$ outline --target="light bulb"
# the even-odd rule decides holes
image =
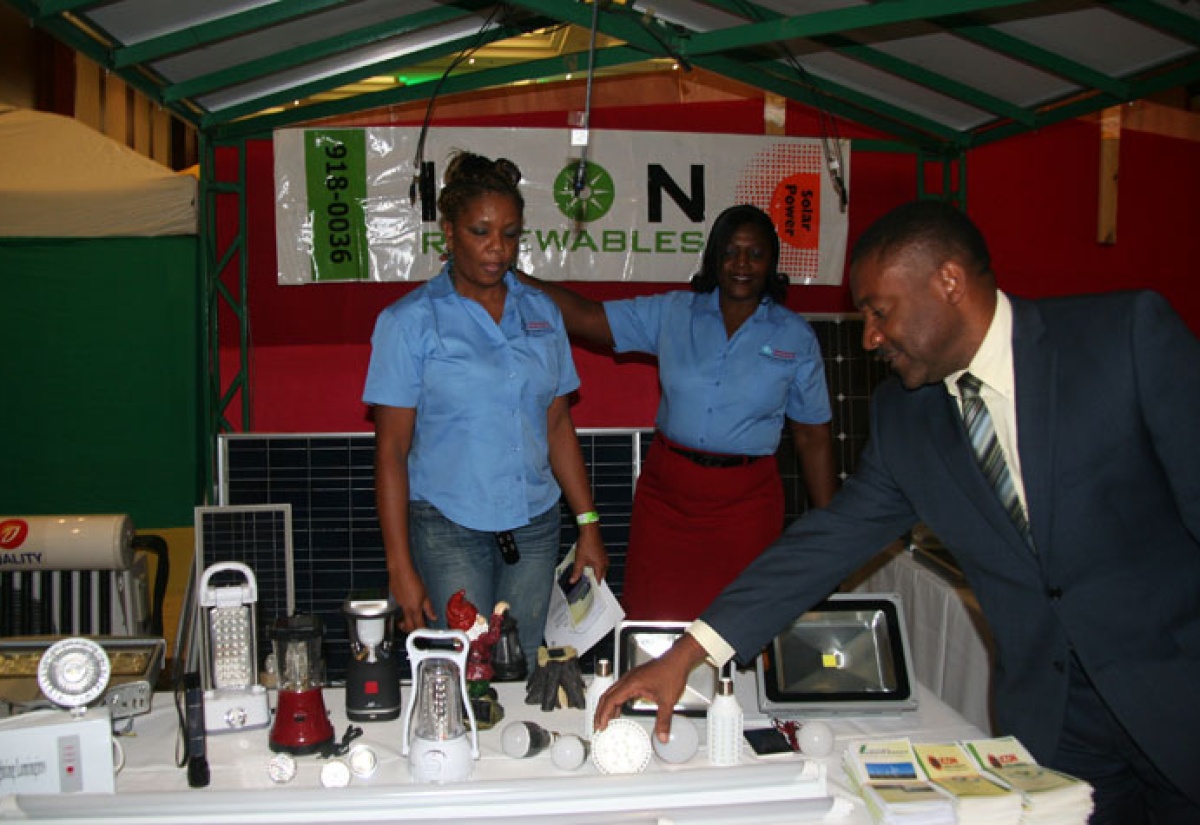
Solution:
[[[555,766],[562,770],[573,771],[579,768],[587,758],[588,752],[586,744],[577,736],[570,734],[558,734],[551,748],[551,757]]]
[[[830,755],[833,750],[835,737],[831,727],[827,723],[819,721],[812,721],[803,723],[798,735],[798,741],[801,752],[807,756],[818,758]]]
[[[667,743],[661,742],[657,737],[653,737],[653,747],[655,752],[663,761],[674,764],[680,764],[688,762],[697,752],[699,745],[699,733],[695,725],[687,718],[680,716],[673,716]]]
[[[505,753],[509,756],[515,758],[526,758],[536,755],[550,745],[551,739],[550,732],[536,723],[524,721],[511,723],[505,727],[502,733],[502,746]]]
[[[351,770],[345,762],[339,759],[335,759],[322,766],[319,777],[322,786],[328,788],[341,788],[346,787],[350,784],[351,776]]]
[[[350,751],[347,761],[352,774],[356,777],[362,779],[368,779],[374,774],[378,766],[378,760],[376,754],[369,746],[361,744],[356,746]]]

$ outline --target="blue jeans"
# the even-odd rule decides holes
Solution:
[[[422,501],[409,501],[409,534],[412,557],[438,618],[434,625],[444,629],[447,602],[456,591],[465,589],[467,599],[487,618],[497,601],[510,603],[510,614],[516,621],[521,644],[530,672],[536,667],[537,650],[542,641],[555,566],[559,555],[560,511],[557,504],[525,525],[512,531],[521,557],[516,564],[507,564],[502,558],[493,533],[469,529],[449,520],[430,504]]]

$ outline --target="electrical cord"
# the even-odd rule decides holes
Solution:
[[[186,725],[182,700],[183,693],[182,688],[182,680],[177,680],[173,690],[173,697],[177,715],[177,736],[175,746],[175,760],[177,769],[186,767],[188,759],[186,745]]]
[[[163,636],[163,608],[169,575],[169,556],[167,543],[161,536],[153,534],[134,535],[132,542],[133,549],[146,551],[156,556],[155,575],[150,622],[150,633],[156,636]]]
[[[418,201],[418,193],[422,201],[431,196],[434,190],[434,182],[423,180],[424,152],[426,138],[431,124],[434,108],[442,86],[451,73],[466,59],[475,53],[483,44],[483,35],[491,26],[499,13],[509,11],[506,3],[498,3],[491,11],[475,35],[473,44],[457,54],[439,78],[430,97],[419,136],[413,165],[414,173],[409,189],[410,204],[415,206]]]
[[[821,142],[827,168],[832,185],[839,198],[840,209],[844,214],[848,207],[849,194],[844,175],[845,164],[841,146],[841,140],[836,118],[832,116],[821,100],[825,95],[786,43],[779,42],[778,47],[784,56],[784,62],[790,66],[810,93],[810,103],[817,110]],[[744,15],[755,22],[766,22],[763,10],[753,3],[739,2]]]
[[[599,2],[592,2],[592,23],[589,40],[588,61],[588,67],[586,83],[585,102],[581,126],[585,134],[573,187],[574,193],[577,199],[583,191],[586,185],[588,162],[587,158],[590,141],[590,116],[591,112],[593,84],[595,72],[595,51],[598,27]]]
[[[680,68],[687,72],[692,70],[691,64],[676,47],[671,44],[657,31],[654,23],[656,19],[651,10],[644,13],[638,13],[631,8],[621,7],[611,7],[610,12],[619,10],[629,13],[637,13],[639,17],[639,21],[644,30],[660,45],[664,52],[678,63]],[[670,25],[661,20],[662,25]]]

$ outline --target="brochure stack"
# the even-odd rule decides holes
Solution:
[[[967,825],[1086,825],[1093,809],[1092,787],[1085,781],[1038,765],[1029,752],[1012,736],[952,743],[913,743],[907,738],[864,740],[849,744],[842,757],[845,772],[877,825],[963,823]]]
[[[964,747],[956,743],[943,744],[914,744],[914,751],[924,774],[937,788],[953,799],[958,821],[975,825],[1020,825],[1023,814],[1023,796],[992,779],[983,773]]]
[[[969,741],[964,744],[974,760],[987,775],[1022,795],[1025,814],[1022,822],[1028,825],[1085,825],[1093,811],[1092,787],[1085,781],[1038,765],[1032,756],[1015,737],[1001,737],[992,739]]]
[[[842,756],[845,770],[865,803],[876,825],[902,825],[906,823],[925,825],[938,825],[957,822],[953,801],[923,777],[911,743],[907,738],[889,740],[875,740],[852,743]]]

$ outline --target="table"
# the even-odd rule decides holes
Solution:
[[[897,593],[901,598],[916,678],[967,720],[984,731],[992,731],[990,692],[990,680],[993,643],[977,599],[960,575],[921,553],[896,543],[849,581],[849,589],[861,593]]]
[[[812,761],[799,755],[761,759],[745,748],[742,766],[709,768],[702,751],[686,765],[669,765],[655,758],[642,775],[604,776],[589,762],[573,773],[555,768],[547,751],[527,759],[511,759],[501,749],[501,730],[512,720],[533,720],[551,730],[576,733],[584,712],[570,709],[543,713],[538,707],[525,705],[523,684],[496,685],[507,716],[497,727],[480,733],[481,757],[469,782],[443,785],[412,784],[401,748],[401,721],[362,724],[365,732],[358,742],[368,744],[379,758],[378,771],[368,780],[353,779],[349,788],[325,789],[318,780],[323,761],[315,756],[297,757],[298,775],[287,785],[273,785],[267,772],[268,729],[208,736],[211,785],[202,789],[188,788],[184,770],[174,767],[178,724],[171,694],[154,694],[151,713],[134,718],[133,736],[121,737],[125,760],[114,795],[0,796],[0,819],[127,824],[364,822],[539,823],[755,823],[835,822],[857,825],[871,822],[863,804],[850,792],[838,759],[845,746],[855,739],[902,736],[931,742],[978,737],[982,733],[925,688],[919,689],[920,709],[892,716],[826,717],[837,737],[833,756]],[[735,691],[746,712],[747,728],[770,723],[757,709],[753,671],[738,674]],[[325,703],[339,738],[347,727],[342,690],[326,689]],[[650,717],[634,717],[649,728]],[[703,735],[704,719],[694,718]]]

